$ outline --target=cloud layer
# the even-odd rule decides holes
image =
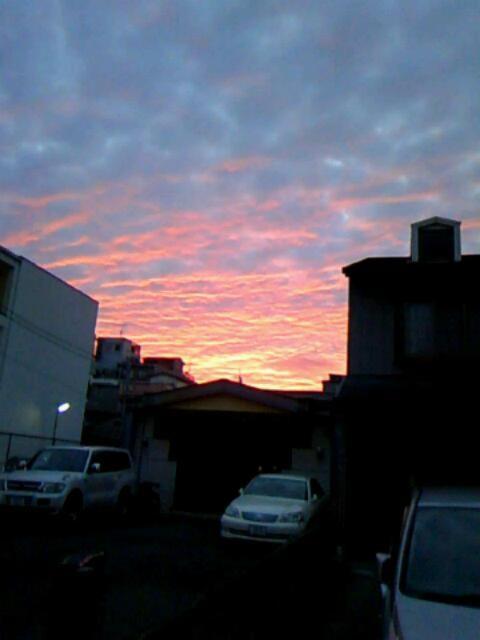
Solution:
[[[198,380],[242,375],[245,382],[265,386],[317,388],[328,373],[345,371],[347,286],[340,267],[368,255],[407,255],[410,223],[436,214],[462,220],[464,252],[480,252],[480,180],[479,57],[480,15],[477,1],[344,1],[203,0],[103,0],[24,0],[0,5],[0,134],[0,243],[32,259],[100,301],[98,336],[123,333],[141,343],[144,355],[181,355]]]

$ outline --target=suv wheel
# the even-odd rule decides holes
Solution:
[[[83,498],[80,492],[76,491],[68,495],[63,506],[61,514],[64,520],[70,523],[76,523],[80,518],[82,514],[83,510]]]

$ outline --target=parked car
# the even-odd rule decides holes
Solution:
[[[416,492],[406,518],[402,536],[393,584],[389,585],[384,575],[382,589],[388,611],[384,637],[393,640],[477,640],[480,633],[480,488],[429,488]]]
[[[300,535],[314,521],[326,499],[325,493],[317,480],[300,474],[259,474],[249,483],[246,488],[240,491],[240,496],[230,503],[221,519],[221,537],[227,539],[245,539],[269,542],[286,542],[290,539]]]
[[[103,447],[71,446],[57,446],[42,449],[27,463],[25,468],[0,475],[0,506],[19,511],[31,511],[62,515],[71,520],[76,520],[86,509],[111,507],[116,509],[119,514],[125,514],[135,490],[135,475],[130,454],[127,450]]]

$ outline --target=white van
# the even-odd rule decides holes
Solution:
[[[392,590],[385,579],[382,590],[387,604],[387,618],[385,628],[385,638],[389,640],[477,640],[480,636],[480,488],[469,487],[424,488],[415,494],[405,522]]]
[[[61,514],[74,522],[86,509],[112,507],[122,515],[126,513],[135,490],[135,475],[130,454],[127,450],[105,447],[69,446],[55,446],[40,450],[28,463],[25,468],[0,475],[0,507],[21,511],[31,511],[55,514]]]

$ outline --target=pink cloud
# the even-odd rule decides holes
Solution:
[[[261,169],[268,165],[272,161],[268,158],[259,156],[253,156],[249,157],[245,157],[233,158],[226,160],[216,167],[215,170],[221,173],[240,173],[248,170]]]
[[[144,355],[179,355],[192,364],[192,371],[200,381],[222,376],[234,378],[241,372],[246,382],[262,386],[318,388],[331,371],[342,372],[345,366],[344,355],[346,340],[346,307],[335,302],[339,286],[347,288],[343,276],[330,267],[324,272],[307,272],[301,269],[265,274],[232,275],[218,272],[209,272],[143,279],[126,279],[104,283],[96,293],[102,312],[97,333],[119,332],[119,324],[125,324],[128,334],[143,345]],[[136,293],[124,293],[124,285]],[[299,367],[295,368],[294,363],[297,358]],[[299,297],[305,300],[298,305]],[[288,359],[291,365],[283,366]]]

